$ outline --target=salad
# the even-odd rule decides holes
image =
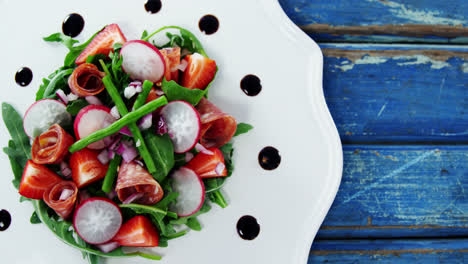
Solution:
[[[141,252],[126,253],[121,247],[168,247],[168,241],[185,235],[190,229],[200,231],[201,225],[196,216],[210,211],[212,204],[227,207],[221,188],[234,169],[232,158],[233,150],[232,138],[253,129],[251,125],[237,122],[234,117],[224,112],[207,98],[218,69],[216,62],[208,57],[198,39],[188,30],[174,26],[163,27],[150,34],[144,31],[140,40],[127,40],[116,23],[103,28],[83,44],[61,33],[56,33],[44,38],[45,41],[62,43],[69,51],[62,66],[44,80],[36,93],[36,100],[22,117],[9,103],[2,103],[2,116],[12,138],[3,151],[8,155],[14,176],[13,184],[19,191],[21,201],[31,201],[35,209],[29,221],[34,224],[43,223],[63,242],[81,251],[89,263],[99,263],[99,257],[121,257],[138,256],[155,260],[162,257]],[[164,34],[169,40],[159,47],[151,40],[156,34]],[[167,29],[177,30],[178,34],[168,32]]]

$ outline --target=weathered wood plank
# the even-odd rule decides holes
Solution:
[[[435,1],[425,0],[407,0],[403,1],[385,0],[362,0],[320,1],[294,0],[279,0],[280,3],[288,16],[315,40],[319,42],[336,42],[340,41],[351,42],[423,42],[446,43],[468,43],[468,9],[464,0]]]
[[[324,55],[324,89],[326,100],[344,143],[381,142],[468,142],[468,51],[468,47],[464,46],[404,45],[369,45],[321,44]]]
[[[344,168],[342,182],[334,202],[318,234],[318,239],[371,238],[393,237],[444,236],[468,236],[468,188],[468,146],[385,146],[363,145],[344,145]]]
[[[314,242],[308,263],[338,263],[342,264],[353,263],[396,263],[409,263],[413,264],[420,263],[468,263],[468,239],[437,239],[419,240],[332,240],[328,241],[320,240]]]

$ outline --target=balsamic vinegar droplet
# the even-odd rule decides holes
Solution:
[[[239,235],[242,239],[248,240],[252,240],[256,238],[258,235],[260,231],[260,226],[257,221],[254,217],[249,215],[245,215],[240,218],[237,223],[237,231]]]
[[[73,38],[74,37],[78,36],[80,34],[84,27],[84,20],[82,16],[76,13],[72,13],[67,16],[64,20],[62,26],[62,33]]]
[[[259,163],[262,168],[266,170],[271,170],[276,169],[279,165],[281,161],[281,157],[277,149],[273,147],[269,146],[264,148],[260,151],[258,158]]]
[[[11,223],[11,217],[10,213],[6,210],[2,209],[1,211],[0,209],[0,231],[3,231],[7,230]]]
[[[255,96],[259,94],[262,88],[261,81],[256,75],[250,74],[248,75],[247,75],[241,80],[240,85],[241,88],[244,93],[249,96]]]
[[[147,12],[154,14],[160,11],[162,4],[160,0],[148,0],[145,4],[145,8]]]
[[[201,31],[208,35],[215,33],[218,29],[219,25],[219,21],[218,20],[215,16],[211,15],[206,15],[202,17],[199,22],[199,27]]]
[[[15,76],[15,80],[17,84],[24,87],[25,86],[29,85],[32,80],[33,76],[32,70],[27,67],[22,67],[16,72]]]

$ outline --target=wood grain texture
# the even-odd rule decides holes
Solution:
[[[424,142],[468,142],[468,50],[467,46],[420,46],[409,45],[321,44],[324,55],[324,90],[327,103],[344,143],[405,142],[409,143]]]
[[[468,146],[394,146],[344,145],[344,168],[342,182],[335,200],[318,234],[318,239],[369,238],[459,236],[468,236]]]
[[[465,0],[434,1],[424,0],[407,0],[403,1],[385,0],[369,0],[363,1],[359,0],[321,1],[293,0],[279,0],[281,5],[289,17],[307,33],[317,41],[337,42],[341,41],[350,42],[423,42],[446,43],[468,43],[468,11]]]

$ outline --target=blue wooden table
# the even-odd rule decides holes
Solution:
[[[324,90],[327,102],[343,141],[344,163],[343,179],[335,201],[317,236],[310,253],[309,263],[468,263],[468,0],[280,0],[281,5],[290,18],[321,46],[324,56]]]

